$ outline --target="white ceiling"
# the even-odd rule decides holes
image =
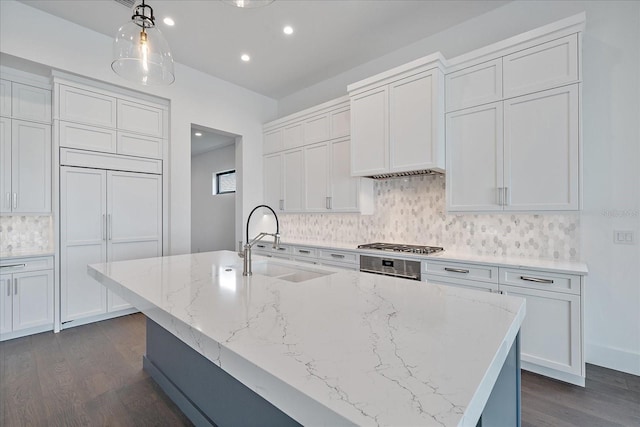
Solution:
[[[431,0],[277,0],[269,6],[255,9],[242,9],[214,0],[193,1],[150,0],[159,27],[167,39],[176,61],[275,99],[281,98],[476,16],[509,2],[504,0],[441,1]],[[23,0],[24,3],[109,36],[114,36],[117,28],[130,19],[131,10],[112,0]],[[168,27],[161,22],[165,16],[171,16],[176,22],[175,27]],[[281,29],[286,25],[294,26],[294,35],[286,36]],[[248,64],[240,60],[241,53],[248,53],[252,59]]]
[[[235,135],[227,134],[220,131],[216,131],[197,125],[192,125],[191,132],[191,157],[195,156],[217,149],[231,145],[235,143]],[[196,132],[201,133],[201,136],[195,136]]]

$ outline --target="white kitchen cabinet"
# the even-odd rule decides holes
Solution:
[[[0,116],[11,117],[11,102],[12,104],[11,95],[11,81],[3,79],[0,79]]]
[[[351,135],[350,134],[350,108],[347,106],[343,108],[340,108],[329,113],[330,119],[330,134],[332,139]]]
[[[266,155],[263,160],[264,186],[264,203],[277,211],[281,211],[284,209],[283,202],[283,180],[282,157],[281,153]]]
[[[293,212],[303,210],[304,202],[304,176],[303,149],[300,148],[282,152],[282,167],[283,173],[282,177],[283,183],[283,210]]]
[[[70,122],[58,121],[59,135],[59,146],[94,151],[116,153],[117,147],[117,133],[115,129],[110,129],[101,127],[91,126]]]
[[[523,211],[530,210],[575,210],[579,209],[578,198],[578,189],[579,175],[578,167],[579,123],[579,90],[576,84],[511,99],[504,102],[504,182],[505,192],[503,205],[505,210]]]
[[[461,279],[448,279],[438,276],[427,275],[422,277],[422,281],[426,281],[429,285],[442,285],[487,292],[497,292],[498,286],[493,284],[481,282],[463,280]]]
[[[59,89],[59,119],[65,121],[105,127],[112,128],[117,128],[117,100],[115,97],[84,89],[60,84]]]
[[[51,141],[51,126],[46,124],[2,118],[0,122],[0,153],[2,153],[2,172],[0,172],[0,186],[2,197],[0,212],[7,213],[46,213],[51,212],[51,158],[52,154]]]
[[[159,138],[163,137],[164,132],[163,115],[163,109],[138,102],[134,102],[127,100],[117,99],[117,128],[124,131],[148,135]]]
[[[14,338],[25,335],[53,329],[54,295],[53,260],[50,256],[43,258],[3,260],[1,268],[0,283],[0,330],[0,340]]]
[[[15,119],[43,122],[48,124],[51,123],[51,92],[50,90],[19,83],[13,81],[11,96],[12,101],[11,112],[11,116]]]
[[[61,247],[61,321],[67,322],[91,317],[128,308],[128,304],[87,275],[86,264],[161,256],[162,252],[162,177],[158,175],[63,166],[61,170],[61,210],[60,225]]]
[[[447,210],[452,211],[495,211],[502,210],[501,197],[501,190],[504,186],[503,181],[503,104],[499,102],[466,109],[447,114],[446,118],[447,128],[447,151],[446,196]]]
[[[323,114],[305,119],[303,128],[304,144],[310,144],[327,140],[331,138],[331,131],[330,114],[328,113]]]
[[[279,128],[268,132],[265,132],[263,138],[263,151],[265,155],[268,154],[281,151],[283,150],[283,129]]]
[[[331,147],[327,142],[304,147],[304,182],[305,186],[304,191],[304,209],[308,211],[321,211],[329,209],[330,197],[330,153]]]
[[[418,66],[415,62],[348,86],[351,103],[351,151],[352,165],[351,172],[353,176],[368,176],[431,169],[444,170],[444,80],[439,54],[419,60]]]
[[[294,123],[284,127],[282,136],[283,140],[283,147],[285,150],[288,149],[300,147],[304,144],[304,130],[303,123]]]
[[[163,139],[150,136],[121,132],[117,132],[117,146],[116,153],[121,154],[148,158],[163,159]]]
[[[351,142],[349,138],[344,138],[329,142],[329,164],[330,168],[329,177],[329,199],[328,204],[329,210],[336,212],[352,212],[359,211],[365,214],[371,214],[373,209],[372,204],[373,186],[371,180],[351,176],[351,164],[350,159],[351,153],[350,146]]]
[[[427,260],[422,262],[422,280],[432,284],[438,284],[494,292],[498,292],[498,267],[487,265],[470,264],[460,262],[438,261]]]
[[[567,84],[577,82],[579,78],[579,63],[578,34],[573,34],[519,51],[503,57],[504,98],[509,98],[539,91]]]
[[[388,102],[388,87],[382,87],[351,97],[351,173],[355,176],[369,176],[387,172],[389,167]]]
[[[454,72],[446,75],[446,111],[449,112],[499,101],[503,98],[502,93],[502,57]]]

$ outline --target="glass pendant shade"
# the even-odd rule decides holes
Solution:
[[[155,27],[152,9],[143,2],[142,5],[134,8],[135,13],[131,20],[120,27],[116,35],[113,46],[113,60],[111,67],[117,74],[128,80],[144,85],[169,85],[175,80],[173,59],[168,44],[159,29]]]
[[[226,3],[237,7],[244,8],[256,8],[265,6],[271,4],[275,0],[222,0]]]

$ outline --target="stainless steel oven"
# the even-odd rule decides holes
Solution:
[[[403,278],[420,281],[421,279],[421,261],[400,259],[388,257],[383,257],[367,255],[360,255],[360,271],[370,273]]]

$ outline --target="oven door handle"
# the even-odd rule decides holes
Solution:
[[[360,271],[363,272],[371,273],[381,275],[391,276],[396,277],[409,279],[416,280],[420,280],[420,278],[416,275],[404,275],[395,273],[385,272],[378,271],[361,268]]]

